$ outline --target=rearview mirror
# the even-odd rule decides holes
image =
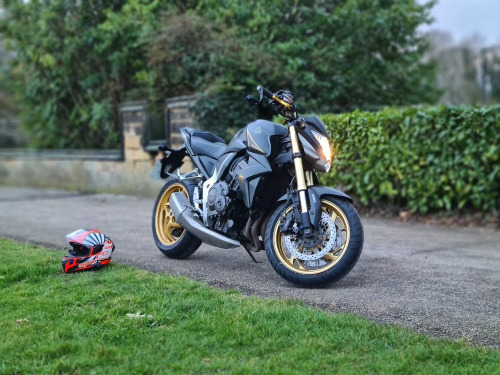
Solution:
[[[250,96],[246,96],[248,97],[246,98],[248,103],[253,107],[258,107],[259,105],[259,101],[252,96],[248,95]]]

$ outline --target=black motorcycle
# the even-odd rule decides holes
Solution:
[[[265,248],[269,261],[276,272],[290,282],[306,287],[319,286],[340,280],[354,267],[361,253],[363,245],[363,227],[350,197],[335,189],[320,185],[316,172],[329,172],[331,165],[331,153],[324,124],[318,117],[299,117],[290,91],[281,90],[273,94],[259,85],[260,100],[248,95],[247,100],[252,106],[259,106],[265,96],[276,113],[286,118],[283,125],[264,120],[258,120],[241,129],[227,146],[220,137],[208,132],[190,128],[180,129],[184,145],[176,150],[163,146],[159,148],[166,156],[157,162],[153,173],[168,180],[157,198],[152,218],[153,234],[157,246],[168,257],[179,259],[188,257],[196,251],[202,242],[222,248],[235,248],[243,246],[255,262],[253,254]],[[196,169],[182,175],[178,172],[185,156],[189,156]]]

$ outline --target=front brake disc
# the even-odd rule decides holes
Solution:
[[[330,216],[324,212],[322,212],[321,219],[318,230],[316,232],[316,237],[312,240],[306,240],[302,238],[302,236],[291,234],[293,235],[285,235],[284,238],[285,244],[289,252],[298,259],[304,261],[311,261],[320,259],[332,250],[337,240],[337,229],[334,222]],[[318,244],[314,246],[310,245],[316,243]]]

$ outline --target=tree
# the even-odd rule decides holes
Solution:
[[[3,116],[2,111],[7,111],[11,112],[15,111],[15,107],[10,99],[13,94],[11,89],[12,77],[12,73],[8,68],[9,60],[13,57],[5,49],[2,36],[0,34],[0,120]],[[4,10],[0,5],[0,21],[4,20]]]
[[[358,109],[375,109],[387,105],[401,105],[434,102],[440,97],[435,85],[434,64],[421,62],[428,43],[418,32],[418,26],[429,21],[429,13],[433,2],[424,5],[412,0],[393,1],[373,0],[322,1],[264,0],[249,2],[233,2],[222,0],[201,0],[194,11],[209,22],[224,30],[214,40],[226,42],[215,54],[209,54],[212,66],[200,61],[208,71],[192,90],[202,93],[196,111],[204,127],[217,127],[221,130],[242,126],[251,115],[243,101],[247,93],[254,93],[258,83],[272,89],[287,88],[294,92],[301,112],[343,112]]]
[[[0,30],[6,38],[9,47],[15,51],[13,69],[16,80],[15,88],[18,95],[21,119],[28,131],[34,146],[45,148],[106,148],[115,147],[119,144],[118,123],[118,106],[135,88],[135,72],[144,68],[144,50],[139,40],[149,21],[149,15],[155,10],[153,6],[140,8],[144,11],[138,18],[127,17],[128,22],[120,23],[126,15],[132,13],[142,3],[123,0],[75,1],[68,0],[34,1],[13,1],[6,3],[7,19],[2,22]]]
[[[16,74],[16,86],[23,121],[38,147],[112,147],[118,143],[118,104],[125,99],[146,98],[160,106],[167,97],[198,93],[199,97],[194,109],[200,125],[224,135],[230,134],[256,116],[270,117],[264,110],[256,114],[245,104],[244,99],[259,83],[273,90],[284,88],[294,91],[301,112],[343,112],[358,108],[371,109],[386,105],[401,105],[435,101],[437,97],[432,66],[420,61],[427,44],[417,31],[418,26],[428,21],[432,2],[423,6],[416,0],[279,0],[258,0],[251,2],[216,0],[183,1],[123,0],[74,1],[68,0],[36,1],[8,1],[9,21],[1,23],[0,30],[16,53],[13,67]]]
[[[198,93],[198,98],[193,108],[197,118],[198,126],[211,130],[229,138],[234,134],[234,130],[257,116],[245,101],[246,94],[253,93],[259,83],[268,81],[277,69],[273,63],[273,55],[267,52],[263,45],[245,43],[243,38],[236,35],[234,29],[221,23],[211,22],[197,12],[190,10],[184,13],[165,14],[159,32],[151,39],[148,49],[149,65],[148,80],[144,82],[150,89],[150,101],[163,103],[164,98],[180,95]],[[271,117],[271,113],[262,108],[260,117]]]
[[[440,99],[440,103],[448,105],[471,104],[479,104],[486,105],[500,101],[500,46],[494,46],[486,47],[484,39],[479,35],[473,35],[455,44],[450,34],[436,30],[427,32],[426,36],[431,46],[425,58],[436,63],[436,83],[443,93]]]

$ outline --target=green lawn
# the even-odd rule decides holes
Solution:
[[[297,302],[286,300],[266,300],[245,297],[237,292],[216,289],[184,278],[152,273],[116,264],[100,271],[65,275],[61,269],[61,253],[26,244],[21,244],[0,238],[0,374],[46,373],[51,374],[194,374],[217,373],[242,374],[250,373],[267,374],[410,374],[499,374],[500,351],[468,346],[464,343],[430,339],[406,329],[378,324],[347,314],[332,315],[308,308]],[[127,317],[127,313],[147,314],[139,319]]]

